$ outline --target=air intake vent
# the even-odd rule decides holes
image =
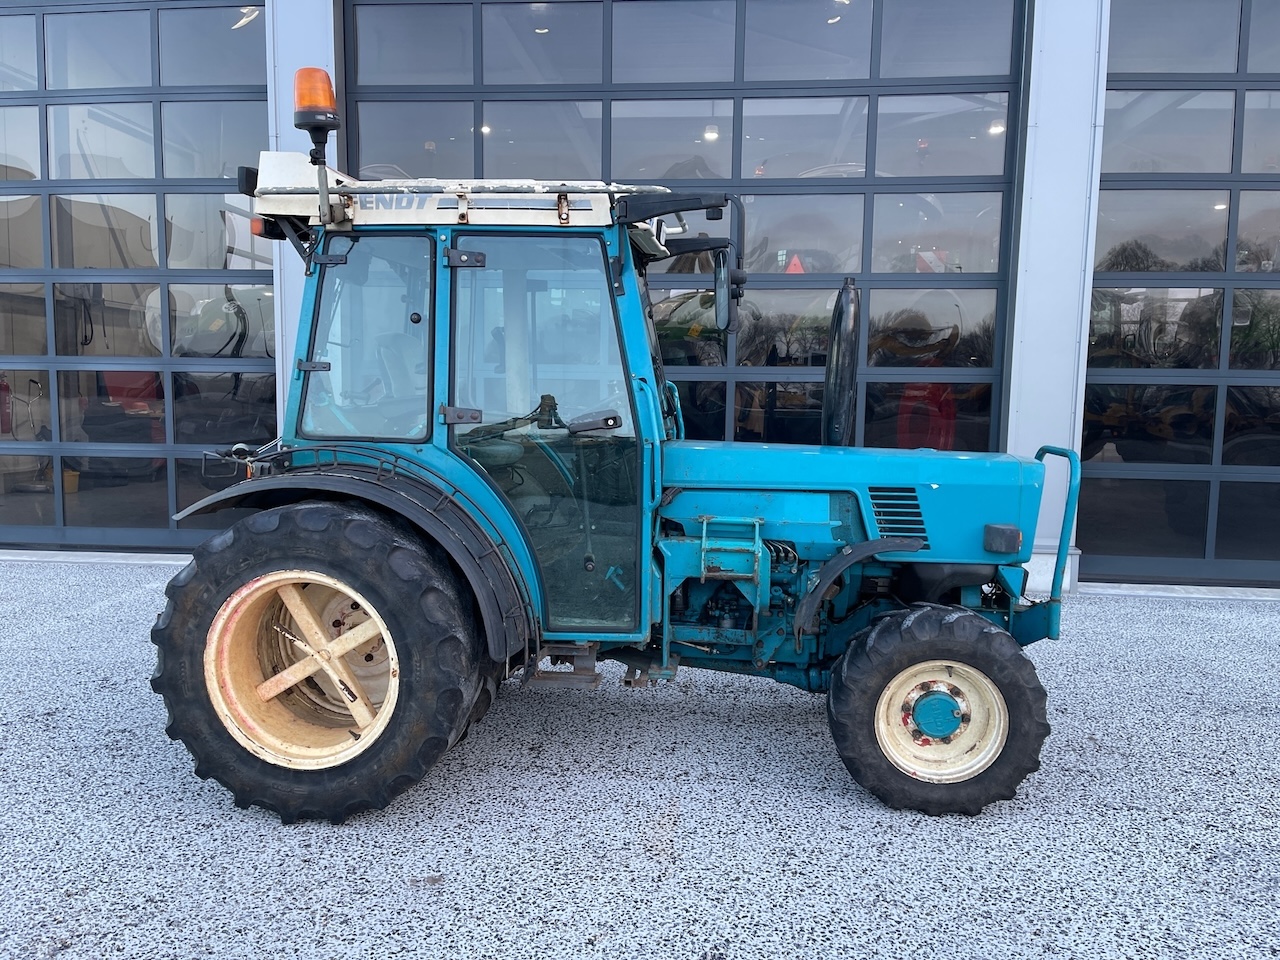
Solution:
[[[922,549],[930,549],[922,512],[915,489],[911,487],[870,487],[869,492],[875,523],[881,536],[917,537],[925,541]]]

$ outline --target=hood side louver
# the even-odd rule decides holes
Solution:
[[[873,511],[873,518],[880,536],[918,537],[925,541],[922,549],[930,549],[922,512],[916,490],[911,487],[870,487],[868,491]]]

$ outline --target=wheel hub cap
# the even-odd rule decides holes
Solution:
[[[935,689],[931,689],[916,700],[911,715],[915,725],[925,737],[939,740],[951,737],[960,729],[964,720],[964,714],[958,699],[949,692]]]

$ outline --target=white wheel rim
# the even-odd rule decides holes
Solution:
[[[1003,750],[1009,731],[1008,709],[1000,690],[990,678],[972,666],[956,660],[933,660],[912,665],[899,673],[886,685],[877,703],[875,713],[875,735],[881,751],[897,769],[918,780],[935,783],[955,783],[973,778],[991,766]],[[915,708],[921,698],[930,694],[944,694],[954,699],[959,716],[956,732],[941,738],[928,736],[915,721]]]
[[[301,769],[320,769],[344,764],[369,748],[386,728],[394,711],[399,687],[399,662],[389,629],[374,608],[358,593],[332,577],[311,571],[285,570],[258,577],[236,590],[222,605],[208,630],[204,659],[205,682],[214,710],[235,740],[256,757],[279,766]]]

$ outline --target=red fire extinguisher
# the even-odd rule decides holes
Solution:
[[[0,373],[0,434],[12,434],[12,413],[11,388],[5,373]]]

